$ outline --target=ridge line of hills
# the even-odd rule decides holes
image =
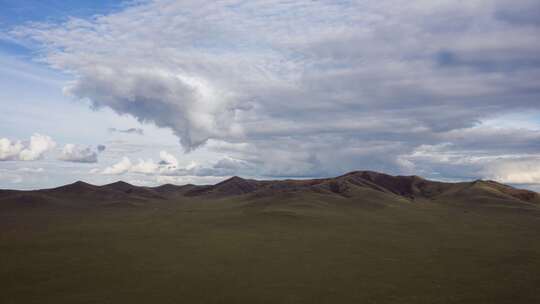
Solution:
[[[179,185],[166,184],[155,187],[147,187],[137,186],[121,181],[101,186],[97,186],[80,181],[55,188],[28,191],[20,190],[0,190],[0,207],[24,205],[37,206],[51,204],[68,199],[85,202],[98,202],[106,204],[127,203],[132,205],[141,204],[148,201],[171,200],[186,198],[202,198],[215,199],[231,197],[240,197],[250,200],[274,198],[287,199],[298,197],[303,195],[320,199],[344,199],[362,201],[373,199],[386,200],[431,201],[465,201],[469,202],[540,205],[540,195],[535,192],[516,188],[493,181],[478,180],[470,182],[461,182],[453,183],[433,181],[416,176],[396,176],[370,171],[353,171],[337,177],[300,180],[289,179],[281,180],[260,180],[246,179],[235,176],[214,185]]]

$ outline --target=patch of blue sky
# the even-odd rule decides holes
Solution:
[[[501,115],[497,117],[483,121],[482,125],[491,127],[500,128],[521,129],[540,130],[540,111],[528,111],[526,112],[521,112]]]
[[[31,57],[34,51],[30,48],[20,44],[6,37],[5,33],[17,26],[23,25],[30,22],[35,23],[45,22],[50,23],[56,23],[65,21],[71,17],[87,18],[92,16],[107,14],[121,9],[133,1],[117,0],[12,0],[0,0],[0,52],[14,56],[25,57]]]
[[[49,0],[45,1],[41,0],[0,0],[0,26],[7,27],[21,24],[27,22],[55,22],[67,20],[70,17],[87,17],[109,13],[123,8],[128,1],[116,0]]]

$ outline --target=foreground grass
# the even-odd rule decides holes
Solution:
[[[540,212],[497,208],[472,209],[446,204],[421,203],[368,208],[350,203],[303,202],[296,204],[277,204],[253,207],[237,201],[199,201],[161,204],[137,208],[104,208],[96,210],[43,212],[38,210],[2,216],[0,240],[0,303],[322,303],[540,303],[540,294],[536,291],[540,284]]]

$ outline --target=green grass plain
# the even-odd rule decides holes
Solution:
[[[398,200],[385,202],[376,197],[369,202],[307,195],[292,197],[278,197],[249,201],[240,198],[212,199],[184,198],[149,203],[138,207],[108,207],[73,209],[50,209],[30,208],[0,213],[0,304],[37,303],[339,303],[540,303],[540,212],[537,207],[526,208],[505,206],[473,205],[466,203]]]

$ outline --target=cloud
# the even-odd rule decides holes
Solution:
[[[193,184],[199,184],[199,185],[203,184],[207,185],[211,184],[215,184],[222,181],[228,177],[205,176],[155,176],[155,183],[160,184],[166,184],[168,183],[180,185]]]
[[[110,167],[104,169],[101,173],[106,174],[116,174],[116,175],[128,173],[145,174],[150,175],[154,174],[158,174],[166,172],[175,172],[179,170],[178,163],[177,159],[171,154],[166,151],[160,151],[160,161],[156,162],[151,159],[144,160],[140,158],[137,163],[132,163],[128,157],[123,157],[121,161],[114,165]],[[90,172],[92,173],[97,173],[100,171],[97,169]]]
[[[152,160],[151,159],[149,160],[139,160],[139,162],[138,163],[133,165],[129,170],[134,173],[151,174],[152,174],[156,173],[159,168],[159,165]]]
[[[173,130],[185,151],[204,146],[220,157],[203,165],[173,170],[165,174],[219,174],[239,173],[262,176],[328,176],[354,169],[369,169],[397,173],[419,170],[432,177],[461,178],[487,174],[485,158],[502,156],[526,159],[538,152],[538,130],[488,127],[482,123],[505,114],[540,111],[540,55],[539,28],[535,18],[539,7],[535,1],[484,0],[463,2],[453,1],[417,1],[406,6],[393,1],[289,1],[275,3],[264,0],[221,2],[201,5],[199,1],[152,0],[140,2],[110,14],[89,19],[72,18],[63,23],[26,25],[12,30],[11,38],[37,43],[44,50],[43,59],[53,67],[73,73],[74,78],[64,91],[77,99],[89,99],[96,108],[106,107],[144,122]],[[146,171],[161,170],[166,165],[178,166],[176,161],[162,155],[158,170],[146,161],[140,162]],[[4,153],[8,158],[17,148],[10,142]],[[444,155],[439,155],[428,149],[442,149]]]
[[[452,140],[446,143],[434,145],[420,145],[411,152],[400,155],[400,158],[410,166],[406,169],[411,173],[457,180],[481,178],[496,180],[503,183],[520,184],[540,184],[538,176],[540,161],[538,154],[538,143],[540,139],[540,131],[514,130],[505,130],[481,127],[459,132],[454,131],[446,134],[445,138]]]
[[[127,157],[123,157],[119,162],[113,165],[102,170],[96,169],[92,169],[89,173],[100,173],[106,175],[120,175],[128,173],[149,174],[155,174],[159,169],[159,165],[152,160],[145,160],[139,159],[138,163],[134,163]]]
[[[31,161],[41,159],[46,152],[54,148],[56,144],[50,137],[36,133],[30,137],[30,140],[25,142],[17,141],[13,142],[6,138],[0,138],[0,161],[12,160]]]
[[[119,129],[116,128],[108,128],[109,132],[114,132],[130,134],[144,135],[144,130],[140,128]]]
[[[485,169],[485,175],[490,178],[504,183],[519,184],[540,184],[540,156],[535,158],[519,159],[500,159],[493,162],[493,164]]]
[[[256,173],[255,168],[250,165],[253,165],[245,161],[228,157],[224,157],[216,161],[204,164],[200,164],[194,161],[184,167],[179,167],[165,166],[161,167],[159,171],[155,172],[160,176],[182,176],[201,177],[206,176],[221,177],[230,176],[238,174],[248,175],[251,176]]]
[[[105,168],[102,172],[103,174],[108,175],[116,175],[123,174],[129,171],[132,166],[133,166],[129,158],[123,156],[122,160],[115,164],[109,167]]]
[[[41,159],[44,153],[54,148],[56,144],[50,137],[38,134],[35,134],[31,136],[29,144],[19,153],[19,160],[29,161],[34,160]]]
[[[7,160],[14,160],[19,158],[19,154],[22,149],[23,149],[23,145],[19,142],[14,142],[12,143],[9,139],[5,138],[0,138],[0,160],[4,161]]]
[[[160,156],[161,162],[160,160],[159,164],[174,167],[174,168],[178,166],[178,162],[176,158],[171,154],[170,154],[166,151],[162,151],[160,152]]]
[[[159,172],[160,168],[159,164],[150,159],[146,160],[139,159],[138,163],[134,163],[127,157],[123,157],[120,161],[113,165],[102,170],[96,169],[92,169],[89,173],[100,173],[106,175],[120,175],[128,173],[145,174],[154,174]]]
[[[101,172],[102,171],[98,168],[93,168],[87,173],[93,174],[97,174]]]
[[[96,163],[98,160],[98,153],[90,147],[82,147],[77,145],[71,144],[66,144],[62,150],[61,154],[59,158],[61,160],[69,162],[86,163]]]
[[[45,171],[43,168],[33,168],[23,167],[16,170],[22,172],[35,173],[41,173]]]
[[[209,164],[200,164],[193,161],[186,166],[179,166],[177,159],[171,154],[166,151],[160,151],[160,161],[156,162],[152,159],[143,160],[139,159],[137,163],[133,163],[128,157],[123,157],[120,161],[113,165],[102,170],[95,168],[90,171],[91,174],[117,175],[128,174],[138,174],[160,176],[213,176],[218,177],[227,176],[231,176],[238,172],[242,172],[247,173],[249,170],[252,174],[254,169],[251,164],[245,161],[228,157],[224,157],[216,161]]]

